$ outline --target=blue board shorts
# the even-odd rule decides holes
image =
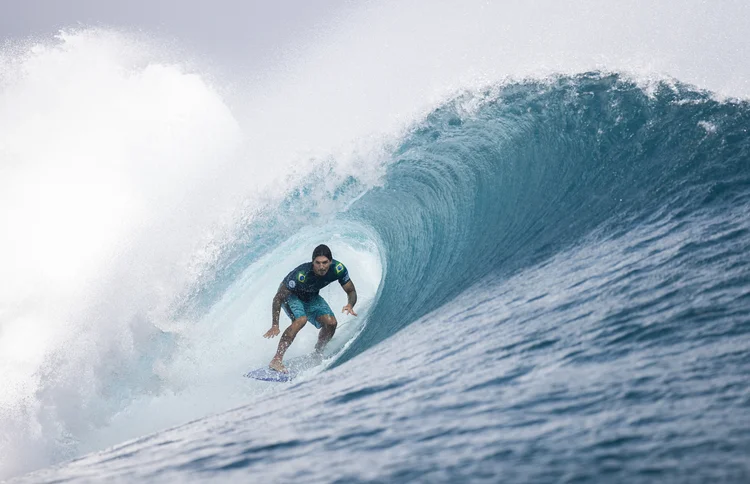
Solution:
[[[303,316],[307,316],[309,322],[320,330],[322,324],[317,321],[318,316],[329,315],[334,316],[332,310],[324,299],[319,295],[315,295],[308,301],[303,301],[292,293],[282,305],[282,307],[289,318],[293,321]]]

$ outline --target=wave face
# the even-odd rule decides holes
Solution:
[[[748,191],[748,107],[746,103],[722,103],[684,86],[656,83],[644,89],[619,76],[594,73],[542,82],[514,84],[460,97],[430,114],[397,151],[384,188],[372,190],[350,210],[351,216],[374,227],[382,240],[387,270],[380,299],[372,314],[373,323],[351,349],[352,356],[383,339],[472,287],[501,283],[513,275],[548,262],[562,251],[616,244],[626,249],[645,231],[653,237],[627,249],[631,261],[658,259],[657,275],[634,273],[628,287],[634,296],[642,293],[647,277],[662,278],[668,306],[691,300],[697,291],[713,300],[709,286],[742,288],[745,258],[740,255],[746,239]],[[694,240],[684,247],[675,247],[677,240]],[[705,275],[697,281],[694,276],[698,268]],[[689,280],[703,287],[684,287]],[[659,310],[654,318],[665,317]]]
[[[394,152],[381,186],[369,189],[350,178],[340,188],[354,189],[339,217],[358,228],[355,235],[382,263],[382,278],[367,304],[366,324],[327,371],[229,412],[136,440],[21,479],[28,482],[79,478],[247,480],[346,482],[602,482],[742,482],[750,478],[750,404],[746,385],[750,367],[750,108],[745,101],[717,101],[709,94],[675,83],[657,82],[643,86],[617,74],[588,74],[505,84],[459,96],[434,110],[406,136]],[[225,274],[235,274],[236,254],[222,266]],[[290,261],[291,249],[281,247],[281,254]],[[301,200],[304,189],[288,200]]]

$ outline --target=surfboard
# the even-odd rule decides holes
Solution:
[[[243,375],[243,376],[263,381],[284,382],[292,381],[297,375],[297,373],[290,370],[288,373],[279,372],[268,367],[258,368],[250,371]]]
[[[323,357],[315,353],[312,354],[288,359],[284,363],[288,371],[287,373],[280,372],[272,369],[267,366],[251,370],[242,376],[262,381],[279,382],[289,382],[296,378],[301,372],[319,365],[323,362]]]

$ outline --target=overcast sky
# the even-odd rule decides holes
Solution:
[[[111,27],[142,32],[179,48],[182,60],[212,67],[206,71],[233,72],[245,78],[297,66],[307,79],[316,75],[321,79],[315,95],[327,88],[340,98],[340,90],[403,92],[405,100],[438,86],[467,85],[461,76],[502,80],[507,75],[522,77],[550,71],[570,72],[597,69],[663,73],[693,84],[733,96],[750,96],[750,22],[750,0],[723,0],[715,3],[703,0],[578,0],[572,3],[553,0],[473,0],[391,0],[0,0],[0,39],[49,38],[65,27]],[[333,78],[348,79],[328,88]]]
[[[141,31],[170,39],[176,39],[179,44],[200,55],[208,55],[221,64],[233,64],[249,62],[272,53],[290,39],[302,38],[325,26],[351,3],[346,0],[143,0],[0,0],[0,39],[15,40],[33,37],[50,37],[63,28],[76,27],[112,27]]]

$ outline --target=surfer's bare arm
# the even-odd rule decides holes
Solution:
[[[274,337],[280,333],[279,326],[279,317],[282,303],[286,300],[291,293],[285,286],[284,284],[281,284],[276,294],[273,299],[272,308],[272,328],[264,334],[265,339]]]
[[[357,296],[356,289],[352,281],[350,279],[349,281],[341,286],[347,294],[348,300],[348,304],[341,311],[354,316],[358,315],[353,309],[353,308],[357,301]]]

